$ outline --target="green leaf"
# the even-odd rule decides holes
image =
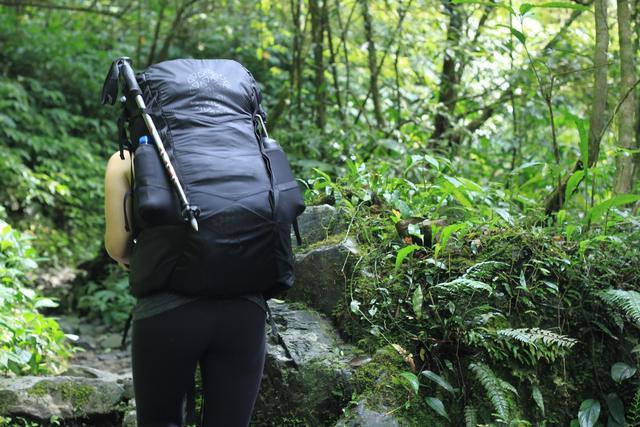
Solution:
[[[356,300],[352,300],[350,304],[350,308],[353,313],[358,313],[359,311],[360,302]]]
[[[523,44],[527,43],[526,42],[526,36],[521,32],[512,27],[510,27],[510,30],[513,35]]]
[[[405,258],[416,250],[420,248],[420,246],[414,244],[401,248],[398,252],[395,263],[396,268],[400,267],[400,266]]]
[[[635,375],[637,369],[622,362],[618,362],[611,366],[611,376],[613,380],[617,382],[621,382]]]
[[[420,285],[418,284],[413,294],[412,299],[412,303],[413,309],[417,319],[421,319],[422,315],[423,295],[423,293]]]
[[[443,403],[441,400],[435,397],[425,397],[425,402],[437,413],[441,416],[444,417],[449,420],[449,418]]]
[[[420,373],[437,384],[442,387],[446,390],[451,393],[454,393],[454,388],[447,381],[437,374],[429,370],[425,370]]]
[[[533,386],[532,392],[532,396],[534,401],[540,410],[543,417],[544,417],[545,412],[544,401],[541,391],[538,386]]]
[[[541,4],[537,5],[534,7],[545,8],[555,8],[570,9],[584,11],[590,11],[589,7],[575,3],[561,2],[548,2]]]
[[[608,410],[611,417],[615,421],[616,425],[620,425],[622,426],[626,425],[626,422],[624,414],[624,406],[621,400],[616,393],[609,393],[606,398]]]
[[[578,419],[580,427],[594,427],[596,422],[599,417],[601,407],[599,402],[593,399],[587,399],[581,403],[578,415]]]
[[[523,3],[520,7],[519,9],[520,15],[524,15],[530,10],[535,7],[535,6],[529,3]]]
[[[416,394],[418,393],[419,387],[419,382],[418,377],[414,374],[410,372],[406,371],[400,373],[400,376],[408,381],[412,391]]]
[[[572,174],[572,175],[567,182],[565,193],[565,200],[569,200],[571,196],[575,190],[584,177],[584,170],[579,170]]]
[[[640,200],[640,195],[630,194],[621,194],[613,197],[605,201],[600,203],[589,210],[587,217],[591,220],[597,220],[600,216],[611,208],[635,202]]]
[[[35,307],[38,308],[44,308],[42,307],[53,308],[58,307],[58,303],[49,298],[38,298],[35,303]]]

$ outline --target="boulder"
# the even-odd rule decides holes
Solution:
[[[341,415],[341,409],[349,401],[352,391],[349,361],[354,358],[354,348],[344,343],[327,318],[318,312],[308,309],[301,304],[278,303],[271,299],[269,304],[281,338],[281,342],[276,342],[271,335],[267,345],[267,353],[263,378],[251,425],[261,426],[278,425],[330,425]]]
[[[325,314],[330,315],[335,308],[345,297],[346,284],[350,277],[352,267],[358,253],[355,242],[348,237],[337,243],[324,245],[310,250],[305,253],[295,255],[295,284],[287,293],[286,297],[287,301],[295,301],[302,302]]]
[[[46,377],[29,376],[13,378],[0,378],[0,415],[19,415],[29,418],[47,420],[54,416],[66,419],[110,414],[117,411],[116,406],[123,400],[124,388],[117,383],[115,375],[95,369],[77,366],[73,366],[66,375]]]
[[[343,229],[344,225],[340,218],[337,209],[330,205],[324,204],[325,205],[307,206],[304,212],[298,218],[298,223],[303,245],[309,245],[324,240],[329,236],[337,233]],[[295,236],[292,232],[292,241],[295,242]]]

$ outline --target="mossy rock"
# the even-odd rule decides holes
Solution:
[[[46,420],[55,417],[70,419],[98,415],[103,415],[118,412],[118,405],[123,398],[124,390],[115,380],[109,379],[63,376],[57,377],[24,377],[0,379],[0,415],[19,415],[31,418]]]

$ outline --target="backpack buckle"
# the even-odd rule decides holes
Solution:
[[[262,131],[265,138],[269,138],[265,123],[264,122],[262,117],[261,114],[256,114],[256,116],[259,126]]]

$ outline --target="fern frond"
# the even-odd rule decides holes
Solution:
[[[480,290],[482,291],[486,291],[489,295],[493,292],[493,288],[489,285],[483,282],[462,277],[460,277],[451,281],[437,284],[431,289],[442,290],[451,293],[468,292],[472,292]]]
[[[629,425],[634,426],[640,425],[640,387],[636,392],[633,400],[628,410],[628,421]]]
[[[640,324],[640,293],[634,291],[630,291],[615,289],[610,289],[599,293],[600,297],[615,308],[623,312],[636,323]]]
[[[494,271],[501,267],[509,267],[509,264],[499,261],[484,261],[475,264],[468,268],[465,272],[462,277],[466,278],[485,279],[483,278],[493,277]]]
[[[482,363],[471,363],[469,367],[486,391],[489,399],[502,421],[508,421],[510,417],[511,396],[509,394],[515,388],[500,378],[486,365]]]
[[[508,329],[502,329],[497,331],[497,335],[511,338],[535,346],[541,342],[548,346],[553,346],[561,348],[572,348],[578,341],[563,335],[557,334],[547,330],[536,328],[530,328],[512,329]]]
[[[477,409],[474,407],[470,405],[466,405],[464,409],[464,411],[465,427],[477,427],[478,423],[477,418]]]

